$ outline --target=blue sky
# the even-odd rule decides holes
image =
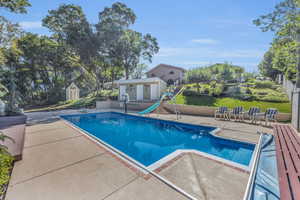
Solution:
[[[203,66],[219,62],[227,62],[245,67],[248,72],[257,71],[257,66],[273,38],[273,33],[262,33],[259,28],[252,24],[252,20],[263,14],[269,13],[280,0],[253,0],[249,1],[241,0],[190,0],[186,1],[178,0],[151,0],[151,1],[139,0],[119,1],[125,3],[128,7],[132,8],[137,16],[136,24],[132,28],[143,33],[149,33],[158,39],[160,48],[160,52],[153,58],[153,62],[149,64],[149,69],[160,63],[164,63],[183,67],[188,69],[194,67]],[[42,34],[49,34],[46,28],[41,27],[41,21],[50,9],[56,9],[61,3],[73,3],[81,6],[90,22],[95,23],[98,21],[98,14],[104,7],[109,6],[117,1],[111,0],[30,0],[32,7],[28,9],[28,14],[11,14],[1,9],[1,13],[9,19],[20,24],[27,31]]]

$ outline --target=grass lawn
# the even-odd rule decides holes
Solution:
[[[291,113],[291,105],[289,102],[285,103],[268,102],[264,101],[245,101],[227,97],[225,98],[217,97],[219,98],[208,96],[184,96],[181,94],[176,97],[176,103],[179,104],[191,105],[206,106],[217,107],[222,106],[226,106],[230,108],[232,108],[238,106],[243,106],[247,111],[250,107],[255,106],[259,107],[264,111],[268,108],[276,108],[280,111],[278,112],[287,113]]]

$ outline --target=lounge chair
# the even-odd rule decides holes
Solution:
[[[274,108],[268,108],[264,113],[260,113],[259,116],[262,117],[263,120],[265,120],[265,124],[267,127],[269,121],[270,123],[271,121],[276,122],[277,120],[277,118],[278,110]]]
[[[223,120],[228,119],[229,121],[228,111],[228,107],[219,107],[215,112],[215,120],[219,115],[219,117],[225,119]]]
[[[237,106],[239,107],[234,107],[232,111],[229,112],[229,119],[233,118],[232,117],[236,120],[243,120],[243,107],[241,106]]]
[[[255,123],[257,122],[257,118],[260,112],[260,108],[256,107],[252,107],[246,112],[244,112],[244,116],[243,117],[246,115],[247,117],[248,115],[248,117],[252,124],[253,122]]]

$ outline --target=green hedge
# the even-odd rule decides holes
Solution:
[[[13,157],[4,151],[2,150],[0,150],[0,195],[3,195],[4,191],[5,193],[4,187],[9,181],[10,177],[10,173],[12,168],[13,161]]]

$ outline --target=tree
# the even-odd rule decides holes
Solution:
[[[215,81],[219,82],[226,81],[236,81],[241,78],[244,73],[244,68],[234,65],[226,63],[219,63],[204,67],[200,67],[189,70],[188,71],[185,76],[186,81],[190,83],[195,83],[206,82]]]
[[[128,79],[130,74],[137,68],[139,63],[140,63],[141,59],[151,62],[153,55],[158,52],[159,48],[157,42],[155,38],[148,34],[143,37],[142,34],[132,30],[126,30],[120,38],[118,42],[118,47],[115,51],[118,55],[117,57],[125,70],[125,78]]]
[[[25,13],[27,12],[26,7],[28,7],[32,5],[27,1],[29,0],[0,0],[0,9],[1,7],[7,9],[11,12],[18,13]]]
[[[131,76],[132,79],[139,79],[143,78],[144,75],[147,70],[148,66],[145,64],[138,64],[136,68],[134,70]]]
[[[11,22],[2,16],[0,16],[0,48],[2,48],[2,49],[10,46],[13,39],[18,37],[21,33],[20,27],[18,25]]]
[[[289,79],[294,81],[296,80],[297,66],[297,42],[294,40],[287,38],[283,38],[285,39],[278,39],[274,41],[272,45],[272,49],[274,57],[272,62],[272,66],[273,70],[276,70],[282,72]]]
[[[15,39],[12,43],[12,45],[5,51],[6,63],[7,71],[8,73],[9,83],[7,88],[9,89],[8,108],[8,111],[11,112],[16,112],[18,109],[19,98],[17,98],[16,82],[17,80],[15,75],[22,52],[18,49],[16,40]]]
[[[3,68],[6,63],[8,63],[11,70],[9,74],[10,80],[9,87],[10,91],[0,82],[0,93],[1,98],[9,94],[8,108],[12,111],[15,111],[16,102],[15,79],[14,72],[15,66],[13,60],[18,58],[18,54],[20,53],[16,47],[14,42],[16,37],[20,33],[18,25],[12,23],[2,16],[0,16],[0,70],[3,75]],[[30,3],[26,0],[10,0],[6,1],[4,0],[0,0],[0,8],[4,8],[11,12],[18,13],[26,13],[26,7],[30,6]]]
[[[300,31],[300,0],[285,0],[275,6],[275,10],[271,13],[261,16],[260,18],[253,21],[256,25],[260,27],[262,31],[275,31],[279,39],[287,37],[297,42],[297,54],[296,52],[297,60],[297,71],[296,86],[300,88]]]
[[[49,28],[54,34],[57,38],[57,41],[62,44],[60,46],[64,49],[65,47],[69,48],[74,49],[79,56],[82,64],[81,68],[83,75],[88,77],[97,83],[97,87],[93,87],[93,89],[99,89],[100,81],[97,80],[97,77],[100,78],[99,73],[102,70],[99,68],[103,67],[103,58],[100,53],[101,44],[98,39],[96,33],[93,32],[93,26],[87,20],[83,12],[82,7],[71,4],[62,4],[58,9],[54,10],[50,10],[48,15],[43,19],[43,26]],[[60,51],[59,49],[56,50]]]
[[[144,36],[140,33],[133,30],[129,29],[130,25],[133,25],[136,19],[136,16],[133,11],[124,4],[118,2],[113,4],[111,8],[105,8],[103,12],[99,13],[99,22],[96,26],[98,31],[98,35],[104,46],[103,55],[109,55],[114,61],[112,62],[119,64],[125,71],[125,78],[128,79],[130,75],[138,65],[142,59],[151,62],[153,55],[159,51],[158,43],[157,43],[156,39],[149,34],[144,35]]]
[[[263,59],[258,66],[259,69],[261,74],[264,76],[269,77],[273,80],[275,81],[278,74],[280,74],[280,70],[275,68],[274,68],[273,64],[274,56],[275,58],[274,53],[272,49],[269,49],[264,55]]]
[[[40,105],[56,103],[65,99],[65,89],[71,82],[75,82],[81,89],[83,96],[92,92],[101,90],[105,82],[111,82],[124,76],[141,77],[145,66],[140,63],[146,61],[151,62],[153,56],[158,50],[158,45],[156,39],[148,34],[143,34],[130,29],[130,26],[134,24],[136,17],[133,11],[124,4],[120,3],[116,3],[109,7],[105,8],[104,11],[99,13],[99,21],[96,25],[88,22],[81,7],[73,4],[64,4],[53,10],[51,10],[43,20],[43,26],[47,27],[52,34],[49,36],[42,36],[30,33],[22,32],[18,26],[8,21],[4,18],[0,18],[0,64],[2,64],[0,70],[1,75],[0,96],[6,93],[6,88],[15,89],[9,93],[15,97],[20,95],[23,105]],[[6,94],[5,99],[10,102],[9,98]],[[16,96],[17,91],[23,92]]]
[[[93,32],[92,27],[87,20],[83,12],[82,7],[71,4],[62,4],[58,9],[54,10],[50,10],[48,15],[43,19],[43,26],[49,28],[53,33],[57,34],[60,41],[65,41],[69,45],[76,49],[79,54],[84,62],[91,65],[94,56],[97,54],[99,44],[96,37]]]

